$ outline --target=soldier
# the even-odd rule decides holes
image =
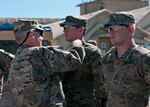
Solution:
[[[78,67],[78,69],[74,70],[71,72],[67,72],[63,77],[63,87],[68,107],[94,107],[99,105],[99,96],[94,96],[96,95],[94,94],[99,95],[98,93],[100,92],[99,86],[101,84],[98,82],[102,82],[102,80],[98,80],[103,78],[99,78],[100,72],[96,72],[96,71],[100,66],[101,65],[102,53],[100,49],[96,46],[96,41],[93,41],[85,42],[84,37],[86,30],[87,24],[87,20],[83,17],[67,16],[64,22],[59,25],[64,28],[64,34],[66,41],[71,42],[77,39],[78,39],[82,40],[84,47],[86,55],[84,60],[81,66]],[[96,101],[94,100],[97,99]]]
[[[109,21],[103,26],[108,30],[111,43],[113,46],[107,53],[104,57],[102,63],[102,71],[104,72],[105,86],[107,94],[107,98],[108,96],[106,107],[150,107],[150,56],[150,52],[149,50],[142,47],[141,47],[134,42],[133,38],[135,30],[135,20],[134,16],[130,13],[124,12],[116,12],[109,15]]]
[[[14,55],[10,53],[3,51],[5,50],[0,49],[0,107],[14,107],[15,103],[15,100],[10,88],[10,84],[9,86],[7,79],[8,81],[9,70],[11,63],[11,62],[14,57]]]
[[[69,71],[76,68],[80,65],[82,60],[84,57],[84,51],[82,47],[82,43],[80,40],[76,40],[72,42],[73,46],[69,51],[62,50],[52,47],[46,47],[42,46],[42,44],[43,34],[45,30],[37,21],[33,20],[27,20],[23,19],[16,22],[13,24],[15,25],[14,32],[17,44],[21,47],[17,50],[16,55],[13,61],[12,62],[10,70],[10,75],[9,79],[12,86],[12,92],[15,94],[16,98],[17,106],[20,107],[65,107],[64,102],[65,104],[65,100],[59,75],[60,71],[61,72]]]

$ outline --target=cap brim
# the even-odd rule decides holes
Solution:
[[[63,27],[65,25],[76,26],[77,24],[76,23],[64,22],[65,23],[60,23],[60,26]]]
[[[34,28],[42,31],[45,31],[44,27],[43,29],[44,26],[43,25],[39,25]]]
[[[60,25],[62,28],[65,24],[64,23],[60,23]]]
[[[120,25],[124,24],[125,25],[129,25],[125,23],[116,22],[112,21],[108,21],[104,26],[104,28],[107,28],[112,25]]]

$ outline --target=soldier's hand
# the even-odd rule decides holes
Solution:
[[[78,47],[83,46],[83,44],[81,40],[77,39],[73,41],[72,40],[72,45]]]

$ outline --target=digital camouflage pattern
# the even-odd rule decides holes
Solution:
[[[14,107],[15,101],[15,100],[11,91],[10,86],[10,84],[9,86],[7,79],[8,81],[9,70],[11,63],[11,62],[14,57],[14,55],[10,53],[3,51],[5,50],[0,49],[0,107]]]
[[[134,44],[129,48],[123,56],[119,57],[118,57],[117,53],[116,48],[112,48],[104,57],[102,64],[102,70],[104,73],[105,85],[107,96],[108,96],[107,103],[106,107],[150,107],[150,61],[150,51],[146,49]]]
[[[99,77],[100,73],[99,75],[100,72],[96,72],[99,67],[100,67],[101,63],[102,55],[101,51],[98,47],[93,45],[93,44],[88,43],[84,43],[84,47],[86,55],[85,54],[85,58],[81,66],[77,67],[79,68],[71,72],[66,72],[63,76],[63,87],[67,104],[68,107],[94,107],[99,103],[95,101],[96,99],[96,97],[98,98],[99,96],[95,96],[94,97],[94,93],[96,93],[96,95],[100,95],[98,93],[100,92],[99,88],[100,82],[102,82],[101,78]],[[96,91],[95,89],[96,86]]]
[[[16,55],[13,61],[12,62],[10,70],[10,75],[9,79],[12,86],[12,90],[16,97],[18,107],[63,107],[63,103],[65,103],[65,100],[64,95],[62,89],[62,85],[61,81],[60,76],[59,77],[60,72],[64,72],[69,71],[78,67],[81,63],[81,61],[84,57],[84,52],[82,48],[80,47],[71,47],[70,52],[54,48],[55,47],[34,47],[22,46],[17,50]]]
[[[24,43],[27,38],[27,32],[31,31],[32,28],[32,30],[35,29],[33,30],[37,29],[41,31],[46,31],[42,25],[37,22],[39,21],[35,20],[21,19],[20,19],[16,22],[14,22],[14,31],[16,43],[20,46]]]

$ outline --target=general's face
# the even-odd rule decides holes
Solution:
[[[43,38],[44,34],[43,36],[43,31],[39,30],[35,30],[34,33],[34,38],[35,36],[34,41],[34,45],[37,46],[42,46],[42,42]]]
[[[126,26],[112,25],[113,26],[109,26],[107,29],[109,33],[111,44],[114,46],[118,46],[122,45],[126,42],[127,42],[128,37],[129,35],[128,36],[129,30],[130,29]]]

